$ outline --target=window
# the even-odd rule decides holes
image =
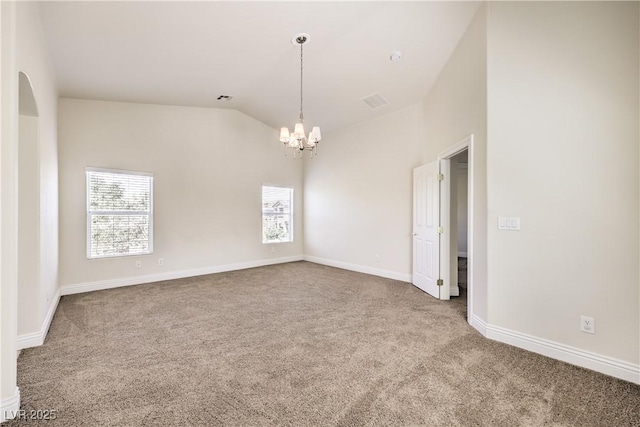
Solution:
[[[152,241],[153,207],[152,199],[153,189],[153,175],[145,173],[86,168],[87,206],[87,258],[97,258],[147,254],[152,253]]]
[[[292,220],[293,188],[282,187],[262,186],[262,223],[263,243],[293,242]]]

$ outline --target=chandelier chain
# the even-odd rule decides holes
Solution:
[[[303,118],[303,43],[300,43],[300,119],[302,122]]]

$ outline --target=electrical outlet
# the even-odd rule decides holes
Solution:
[[[159,258],[158,261],[158,266],[163,266],[164,264],[164,260],[163,258]]]
[[[136,261],[136,269],[140,269],[142,266],[142,261]]]
[[[380,255],[378,254],[374,254],[374,260],[376,264],[380,264]]]
[[[592,317],[582,315],[580,319],[580,329],[583,333],[584,332],[592,334],[595,334],[595,319]]]

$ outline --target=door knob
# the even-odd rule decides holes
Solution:
[[[413,236],[417,236],[417,233],[415,232],[412,233]]]

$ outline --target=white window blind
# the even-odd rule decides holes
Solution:
[[[95,258],[147,254],[152,253],[153,183],[153,175],[144,173],[117,171],[87,168],[86,173],[87,199],[87,258]]]
[[[293,241],[292,217],[293,195],[293,189],[285,187],[262,186],[262,225],[263,243],[289,242]]]

